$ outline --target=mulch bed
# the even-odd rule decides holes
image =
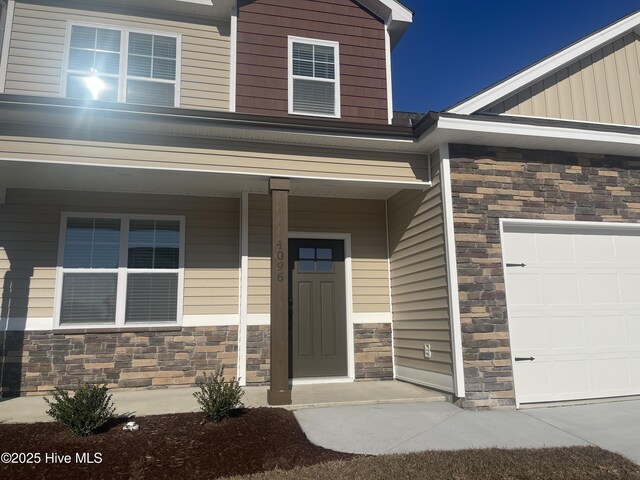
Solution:
[[[284,471],[274,471],[246,476],[235,477],[228,480],[413,480],[417,479],[440,480],[640,480],[640,467],[622,456],[596,447],[568,447],[564,448],[530,449],[516,449],[512,450],[498,449],[447,451],[431,451],[408,454],[357,458],[347,461],[337,461]]]
[[[351,459],[355,456],[324,449],[310,443],[291,412],[283,409],[258,408],[238,411],[233,417],[218,424],[205,421],[202,413],[163,415],[135,418],[141,429],[135,433],[122,430],[124,420],[113,424],[97,435],[82,438],[74,437],[63,425],[56,423],[16,424],[0,424],[0,452],[41,453],[41,463],[28,465],[0,464],[0,478],[33,480],[43,478],[48,480],[63,479],[185,479],[194,478],[209,479],[267,471],[277,468],[283,470],[335,460]],[[101,464],[78,464],[74,456],[87,451],[92,458],[96,452],[102,455]],[[45,453],[62,455],[72,455],[71,464],[45,463]]]

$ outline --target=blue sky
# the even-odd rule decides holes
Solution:
[[[393,52],[394,109],[398,111],[414,111],[421,112],[442,110],[496,82],[530,64],[640,8],[640,0],[401,0],[415,12],[414,22]]]

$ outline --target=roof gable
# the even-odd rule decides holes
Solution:
[[[470,114],[489,109],[498,103],[505,100],[542,81],[547,77],[572,65],[579,64],[580,60],[609,45],[631,33],[640,31],[640,10],[639,10],[544,59],[502,81],[448,109],[449,113]]]
[[[640,126],[640,37],[634,30],[624,36],[583,57],[567,66],[552,73],[528,87],[482,111],[486,113],[529,116],[625,125]]]

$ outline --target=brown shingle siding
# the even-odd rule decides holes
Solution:
[[[387,109],[385,32],[383,23],[352,0],[325,0],[321,1],[301,0],[257,0],[239,2],[238,26],[236,107],[238,112],[278,115],[288,115],[288,50],[287,39],[289,35],[340,42],[340,55],[341,119],[348,121],[383,123],[388,121]]]

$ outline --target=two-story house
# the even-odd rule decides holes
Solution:
[[[396,0],[0,0],[0,275],[3,279],[0,312],[0,390],[3,395],[37,395],[82,381],[107,383],[111,388],[160,388],[194,384],[197,377],[222,365],[244,385],[269,384],[269,403],[289,404],[292,385],[396,378],[446,392],[468,407],[514,406],[521,403],[640,394],[640,256],[640,56],[640,12],[630,15],[446,111],[413,120],[392,110],[391,52],[412,22],[413,13]]]

